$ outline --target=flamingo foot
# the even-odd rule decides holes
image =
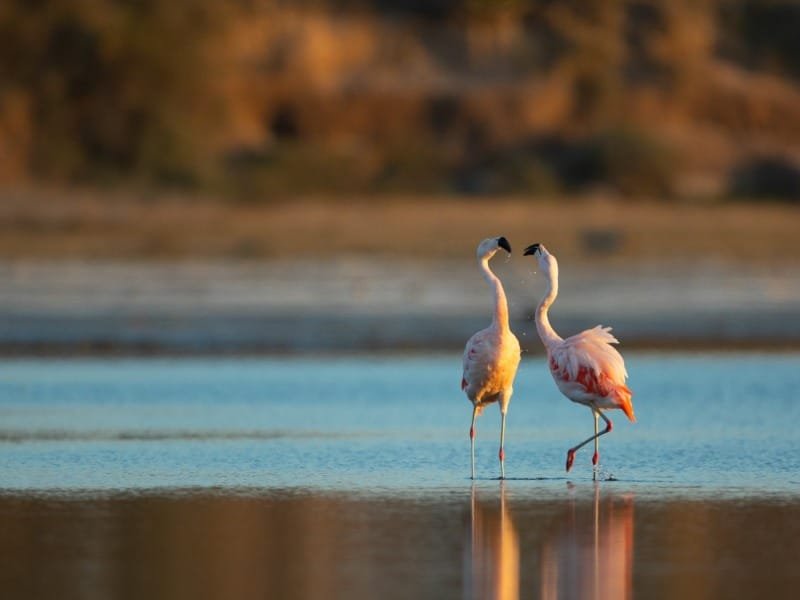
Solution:
[[[573,464],[575,456],[575,450],[573,449],[569,449],[567,453],[566,464],[566,471],[569,472]]]
[[[596,451],[593,455],[592,459],[592,463],[595,467],[598,464],[599,460],[599,455]]]

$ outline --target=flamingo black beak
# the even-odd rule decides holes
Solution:
[[[506,238],[502,236],[498,238],[497,243],[499,247],[505,250],[510,254],[512,250],[510,244]]]
[[[539,249],[540,243],[536,243],[529,246],[524,250],[523,255],[532,255],[536,253]]]

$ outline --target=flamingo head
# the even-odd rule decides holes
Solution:
[[[531,255],[536,258],[540,268],[545,274],[557,276],[558,272],[558,264],[556,258],[551,254],[548,251],[544,245],[539,243],[536,243],[529,246],[524,250],[523,255]]]
[[[507,239],[502,236],[484,239],[478,246],[477,254],[478,260],[489,259],[494,255],[498,249],[504,249],[510,256],[511,252],[511,247]]]

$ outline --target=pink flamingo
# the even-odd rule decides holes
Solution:
[[[499,456],[502,480],[505,476],[504,469],[504,442],[506,414],[513,390],[513,383],[520,360],[520,346],[518,340],[510,330],[507,301],[501,281],[489,268],[489,261],[500,247],[511,254],[511,246],[504,236],[482,240],[478,247],[477,256],[481,272],[494,293],[494,309],[491,326],[476,333],[467,342],[463,358],[463,371],[461,387],[473,405],[472,421],[470,429],[471,457],[471,478],[475,479],[475,463],[474,454],[476,418],[487,404],[498,402],[501,414],[501,427]]]
[[[599,460],[599,437],[612,431],[612,422],[602,411],[606,409],[621,409],[632,422],[636,421],[631,400],[633,392],[624,384],[627,376],[623,358],[613,346],[619,342],[610,332],[610,327],[597,326],[565,339],[560,338],[549,323],[548,312],[558,293],[558,264],[556,258],[541,244],[533,244],[525,249],[524,255],[535,255],[540,268],[548,280],[548,291],[538,306],[535,317],[537,331],[546,349],[550,371],[560,391],[570,400],[588,406],[592,411],[594,419],[594,434],[567,451],[566,470],[571,470],[576,450],[594,440],[593,468],[593,480],[597,477],[596,466]],[[606,428],[598,433],[598,418],[605,420]]]

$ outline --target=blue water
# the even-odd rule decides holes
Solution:
[[[460,355],[413,356],[264,358],[12,360],[0,362],[0,490],[7,492],[143,491],[156,489],[301,490],[439,494],[468,487],[470,406],[460,389]],[[697,354],[626,354],[638,423],[631,425],[620,411],[611,411],[615,430],[601,439],[601,475],[608,486],[634,491],[638,496],[800,495],[800,355],[791,353]],[[524,356],[508,415],[506,450],[507,485],[529,494],[563,493],[565,482],[591,482],[591,447],[579,451],[571,474],[564,473],[565,449],[593,432],[590,411],[559,396],[541,356]],[[500,412],[490,406],[477,421],[477,472],[482,486],[496,485]]]

